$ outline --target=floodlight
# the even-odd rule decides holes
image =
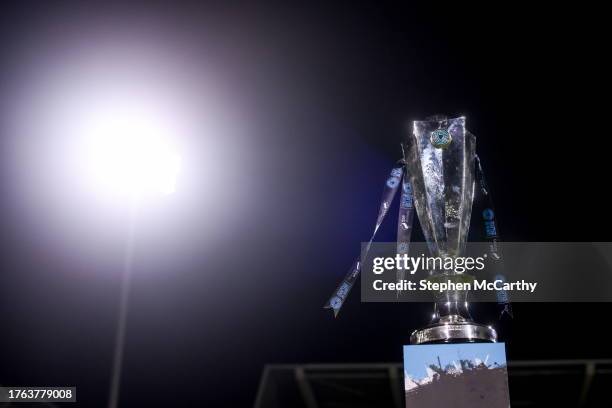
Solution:
[[[180,169],[180,157],[171,141],[171,129],[154,114],[144,114],[138,108],[129,110],[112,110],[105,112],[96,112],[80,121],[80,129],[83,133],[86,148],[84,164],[88,167],[88,173],[93,177],[93,181],[116,193],[138,196],[158,193],[167,194],[174,192],[176,179]]]

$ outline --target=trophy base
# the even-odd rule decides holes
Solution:
[[[422,329],[417,330],[412,333],[410,339],[410,344],[458,343],[497,342],[497,333],[492,327],[476,323],[457,315],[451,315],[440,318],[438,322],[432,324]]]

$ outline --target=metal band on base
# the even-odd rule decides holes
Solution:
[[[442,322],[436,323],[422,329],[417,330],[412,333],[410,339],[410,344],[445,343],[472,342],[497,342],[497,333],[492,327],[483,325],[469,321],[462,321],[460,322]]]

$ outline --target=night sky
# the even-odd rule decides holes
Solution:
[[[85,193],[70,190],[48,162],[39,161],[42,148],[31,159],[18,152],[21,135],[8,125],[22,89],[30,85],[29,71],[45,72],[45,61],[69,61],[71,47],[96,48],[99,38],[150,40],[150,48],[165,47],[189,68],[191,84],[208,83],[224,97],[208,96],[208,103],[240,119],[240,131],[185,138],[186,179],[176,195],[146,207],[138,222],[121,398],[121,406],[252,406],[264,363],[399,362],[411,331],[425,324],[430,305],[361,303],[357,287],[337,319],[321,308],[358,254],[360,242],[370,238],[386,174],[398,158],[407,122],[437,113],[466,116],[496,204],[500,231],[505,241],[609,241],[607,106],[609,84],[603,14],[559,5],[548,7],[513,2],[495,6],[420,2],[275,5],[250,2],[215,5],[162,2],[119,3],[15,2],[3,4],[0,30],[1,192],[0,310],[4,319],[1,341],[0,385],[77,385],[79,406],[101,407],[107,404],[123,251],[126,216],[119,208],[104,212],[98,204],[82,205]],[[609,304],[516,304],[513,326],[505,329],[509,359],[610,358],[609,338],[581,335],[612,311]],[[393,217],[382,230],[379,240],[393,240]],[[207,153],[222,144],[213,165],[206,165]],[[28,145],[47,146],[55,141],[28,139]],[[478,316],[490,317],[493,313],[484,306]],[[48,184],[57,185],[57,191],[47,192]]]

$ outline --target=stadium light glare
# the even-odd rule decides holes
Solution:
[[[145,114],[136,110],[110,110],[110,112],[97,112],[84,118],[80,126],[86,145],[86,157],[84,163],[88,168],[88,173],[97,184],[106,190],[116,194],[140,197],[144,195],[161,194],[169,194],[175,191],[177,177],[180,170],[181,158],[172,142],[171,136],[172,130],[168,125],[159,120],[159,116],[151,113]]]

